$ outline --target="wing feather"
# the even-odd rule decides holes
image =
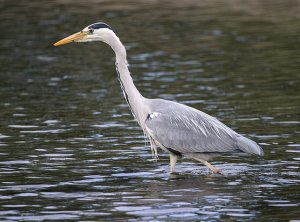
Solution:
[[[193,108],[177,103],[164,100],[156,99],[149,101],[149,106],[151,111],[145,123],[146,129],[152,138],[165,147],[170,148],[182,153],[201,152],[230,152],[239,149],[237,142],[237,137],[241,136],[215,118]],[[152,113],[156,113],[156,115],[151,115]]]

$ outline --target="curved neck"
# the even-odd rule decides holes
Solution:
[[[141,125],[143,122],[144,116],[144,112],[142,112],[143,108],[143,103],[144,97],[143,97],[135,86],[133,82],[132,78],[128,69],[128,65],[126,57],[126,50],[124,46],[116,35],[114,34],[109,40],[109,42],[107,42],[111,47],[115,53],[116,55],[116,68],[118,75],[118,76],[124,96],[129,106],[134,117],[139,123]]]

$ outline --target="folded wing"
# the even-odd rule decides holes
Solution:
[[[238,150],[249,153],[261,155],[263,154],[262,149],[254,142],[240,135],[215,118],[205,113],[190,107],[177,103],[164,100],[157,99],[149,101],[150,112],[145,123],[146,129],[150,136],[164,147],[169,148],[181,153],[208,153],[231,152]]]

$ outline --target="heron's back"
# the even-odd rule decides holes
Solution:
[[[160,99],[147,99],[146,102],[149,108],[150,112],[145,123],[149,135],[160,144],[166,148],[172,149],[181,153],[209,153],[232,152],[239,150],[248,153],[260,155],[263,155],[263,150],[253,141],[237,133],[215,118],[205,113],[188,106],[174,102]]]

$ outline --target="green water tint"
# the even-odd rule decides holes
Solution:
[[[299,122],[300,99],[299,94],[299,32],[299,1],[264,1],[247,3],[236,0],[229,4],[214,1],[188,2],[183,3],[163,1],[156,5],[146,2],[111,1],[104,3],[72,1],[53,1],[43,4],[39,2],[23,1],[17,4],[7,1],[1,2],[0,89],[0,108],[1,114],[0,137],[0,219],[11,221],[67,220],[72,221],[126,220],[136,221],[197,220],[206,221],[229,220],[240,221],[251,220],[286,221],[299,219],[299,163],[300,159]],[[137,86],[143,95],[149,98],[162,98],[180,102],[196,108],[216,117],[238,132],[258,142],[265,150],[265,158],[228,156],[214,159],[212,163],[223,171],[223,175],[211,175],[204,166],[192,161],[179,160],[177,168],[180,173],[174,177],[169,175],[168,156],[160,151],[158,162],[153,162],[149,146],[137,124],[133,119],[122,95],[114,65],[114,56],[110,48],[101,43],[83,44],[72,44],[57,48],[51,46],[56,40],[78,31],[87,25],[101,20],[112,26],[127,48],[131,72]]]

